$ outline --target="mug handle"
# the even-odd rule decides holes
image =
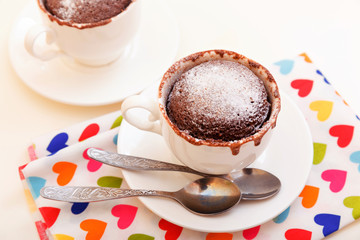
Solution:
[[[149,98],[142,95],[136,95],[126,98],[123,103],[121,107],[121,111],[122,115],[126,121],[137,128],[145,131],[149,131],[157,134],[162,135],[161,131],[160,120],[160,113],[159,108],[157,102]],[[127,111],[135,108],[145,109],[151,113],[148,119],[145,119],[135,114],[131,114]]]
[[[56,38],[56,34],[52,28],[46,27],[42,25],[35,25],[29,29],[25,37],[25,42],[24,40],[25,48],[32,56],[33,56],[40,59],[40,60],[47,61],[52,59],[61,55],[60,51],[55,50],[51,49],[44,50],[43,52],[37,52],[35,49],[35,45],[39,38],[42,34],[46,34],[46,42],[49,46],[50,45],[55,42]]]

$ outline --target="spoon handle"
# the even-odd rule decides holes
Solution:
[[[40,194],[43,198],[54,200],[68,202],[93,202],[124,198],[130,197],[141,196],[160,196],[173,198],[173,193],[169,192],[153,190],[146,190],[124,189],[104,187],[93,187],[63,186],[48,186],[41,189]]]
[[[113,166],[130,170],[145,170],[168,171],[177,171],[191,173],[206,177],[207,176],[214,176],[197,171],[185,166],[170,163],[154,160],[139,157],[131,156],[115,153],[105,151],[94,148],[89,148],[87,151],[88,156],[93,159],[102,163]]]

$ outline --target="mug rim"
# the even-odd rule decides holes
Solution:
[[[281,102],[279,90],[276,81],[269,71],[263,66],[255,61],[235,52],[228,50],[222,50],[217,49],[213,50],[209,50],[193,53],[177,61],[166,71],[161,80],[158,91],[159,108],[162,115],[166,122],[179,137],[194,145],[204,145],[214,147],[230,147],[234,156],[240,152],[240,147],[246,143],[254,141],[255,146],[259,145],[263,137],[269,130],[274,128],[276,125],[277,118],[281,108]],[[168,95],[164,96],[164,86],[172,79],[174,75],[178,75],[195,66],[207,61],[216,59],[217,60],[222,59],[237,62],[247,67],[263,81],[271,103],[271,111],[268,118],[257,132],[247,137],[237,140],[229,141],[210,139],[198,139],[180,130],[169,118],[166,109],[166,102]],[[185,64],[191,62],[190,67]]]
[[[71,27],[79,29],[93,28],[109,24],[110,23],[130,11],[130,9],[134,8],[134,3],[141,1],[139,0],[131,0],[130,4],[121,12],[113,17],[96,22],[90,23],[76,23],[72,21],[68,21],[61,19],[56,16],[51,14],[46,8],[44,4],[44,0],[37,0],[38,7],[40,8],[41,12],[42,12],[48,17],[51,22],[56,22],[58,25]]]

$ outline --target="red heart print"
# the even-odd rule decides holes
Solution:
[[[40,207],[39,210],[42,215],[47,227],[50,228],[56,221],[59,215],[60,211],[60,209],[59,208],[49,207]]]
[[[316,203],[318,198],[319,192],[319,188],[314,186],[306,185],[300,194],[299,197],[303,197],[302,202],[303,207],[308,208],[309,208],[313,207]]]
[[[83,141],[98,134],[98,133],[100,129],[99,125],[95,123],[88,125],[84,130],[81,135],[79,139],[79,142]]]
[[[104,164],[100,162],[93,159],[88,156],[87,151],[89,149],[86,149],[83,153],[83,158],[89,161],[87,165],[87,168],[89,172],[95,172],[100,169],[100,167]]]
[[[296,79],[291,82],[291,87],[295,89],[299,89],[298,94],[300,97],[305,97],[309,95],[313,87],[313,80],[305,79]]]
[[[206,236],[206,240],[232,240],[233,238],[233,234],[227,233],[210,233]]]
[[[59,175],[57,179],[57,183],[61,186],[67,185],[72,179],[75,173],[77,166],[76,164],[68,162],[57,162],[53,167],[52,169],[54,173],[58,173]]]
[[[345,184],[346,180],[347,172],[342,170],[331,169],[323,172],[321,176],[323,180],[331,182],[329,187],[332,192],[336,193],[342,190]]]
[[[288,240],[310,240],[313,232],[302,229],[290,229],[285,232],[285,238]]]
[[[18,169],[19,175],[21,180],[25,180],[25,177],[23,173],[23,169],[29,164],[27,164],[20,166]]]
[[[347,147],[350,143],[352,139],[354,131],[354,126],[348,125],[336,125],[332,127],[331,127],[329,131],[329,134],[334,137],[338,137],[337,144],[339,147],[343,148]]]
[[[119,218],[117,225],[119,228],[120,229],[125,229],[129,227],[131,225],[135,218],[138,208],[134,206],[119,204],[121,205],[117,205],[112,208],[111,212],[113,216]]]
[[[165,240],[177,240],[181,234],[183,229],[183,228],[167,221],[163,219],[162,218],[159,222],[159,226],[162,230],[166,231],[165,238]]]
[[[96,219],[89,219],[82,221],[80,224],[80,228],[85,231],[87,232],[87,234],[85,239],[88,240],[100,240],[104,233],[107,226],[107,223]]]
[[[45,239],[44,240],[48,239],[47,236],[47,232],[46,234],[47,227],[45,223],[41,221],[36,221],[35,223],[36,229],[40,237],[40,240],[41,240]],[[46,238],[43,238],[43,236],[46,236]]]
[[[247,240],[251,240],[255,238],[258,234],[260,229],[260,225],[249,229],[244,230],[243,233],[243,237]]]

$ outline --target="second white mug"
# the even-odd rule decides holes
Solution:
[[[39,10],[42,20],[42,24],[34,25],[27,33],[25,39],[25,47],[29,53],[40,60],[47,61],[60,56],[64,56],[72,59],[82,64],[92,66],[100,66],[108,64],[119,58],[134,38],[139,29],[141,14],[141,0],[133,0],[125,10],[116,16],[99,22],[91,23],[75,23],[59,19],[54,16],[47,11],[44,5],[44,0],[37,0]],[[38,50],[37,45],[42,35],[45,35],[47,45],[40,46],[45,49]],[[52,47],[53,43],[57,48]]]

